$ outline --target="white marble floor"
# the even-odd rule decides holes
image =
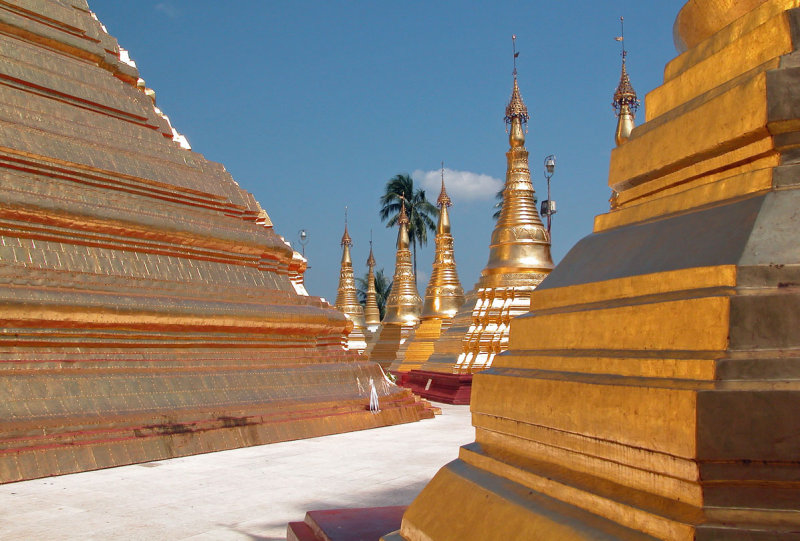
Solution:
[[[457,457],[458,446],[475,440],[468,407],[441,405],[443,413],[432,420],[377,429],[227,451],[50,478],[0,485],[0,539],[98,540],[284,540],[287,522],[302,520],[307,510],[409,504],[440,467]]]

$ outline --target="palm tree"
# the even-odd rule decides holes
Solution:
[[[376,304],[377,302],[381,321],[385,313],[385,307],[386,301],[390,293],[393,282],[388,280],[385,275],[383,269],[379,269],[375,274]],[[366,302],[366,296],[368,285],[368,272],[362,277],[356,278],[357,294],[359,302],[365,307]]]
[[[406,211],[409,219],[408,231],[413,253],[413,266],[415,278],[417,274],[417,267],[416,250],[417,244],[424,246],[428,239],[428,231],[435,231],[439,211],[437,207],[427,200],[424,189],[414,189],[414,182],[409,174],[397,174],[386,183],[385,192],[380,199],[381,208],[379,214],[382,221],[387,221],[387,227],[393,227],[397,222],[401,208],[401,201],[405,200]]]
[[[492,207],[496,209],[492,216],[495,220],[499,219],[502,210],[503,202],[503,198],[504,188],[497,191],[495,198],[497,203]]]

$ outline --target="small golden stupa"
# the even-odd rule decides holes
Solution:
[[[434,345],[434,352],[421,367],[423,371],[435,373],[425,386],[434,393],[438,393],[437,386],[441,384],[451,389],[462,387],[472,380],[468,377],[461,379],[457,385],[441,374],[469,375],[489,367],[496,355],[506,349],[509,337],[509,323],[512,318],[528,311],[531,293],[544,279],[554,267],[550,253],[550,237],[538,214],[528,163],[528,152],[525,147],[525,126],[530,116],[520,93],[515,65],[513,73],[513,87],[511,97],[505,111],[505,120],[509,128],[510,149],[507,153],[507,169],[503,205],[491,239],[489,260],[472,292],[466,296],[473,302],[465,302],[453,319],[454,323]],[[430,394],[438,400],[450,400],[438,394]]]
[[[345,217],[345,229],[341,240],[342,252],[340,275],[335,308],[344,314],[352,324],[352,328],[345,340],[347,349],[363,353],[367,346],[364,332],[366,325],[364,311],[357,298],[350,248],[353,244],[348,232],[347,221]]]
[[[436,203],[440,210],[436,231],[433,269],[426,292],[420,324],[409,339],[404,354],[399,355],[392,369],[401,372],[407,372],[419,368],[431,355],[435,341],[440,337],[443,330],[447,328],[460,307],[464,304],[464,292],[458,277],[454,255],[454,240],[452,235],[448,208],[453,205],[446,191],[444,177],[444,167],[442,163],[442,176],[441,191]]]
[[[377,296],[376,292],[374,268],[376,263],[373,253],[372,241],[370,238],[370,250],[367,262],[368,267],[367,282],[366,301],[364,311],[366,327],[369,332],[374,333],[380,325],[380,312],[377,303]]]
[[[405,209],[405,199],[402,199],[401,212],[398,221],[398,234],[396,260],[396,266],[391,290],[386,302],[385,314],[379,333],[379,338],[370,355],[370,360],[377,362],[386,370],[395,361],[398,349],[408,338],[410,333],[419,322],[422,304],[422,300],[417,292],[416,281],[413,271],[408,230],[408,219]]]

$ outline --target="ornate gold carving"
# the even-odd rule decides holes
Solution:
[[[417,291],[416,282],[413,272],[411,252],[409,248],[410,244],[407,227],[408,219],[405,209],[404,199],[401,206],[401,213],[397,221],[398,225],[398,234],[396,258],[396,266],[391,290],[386,302],[385,316],[382,322],[384,326],[389,325],[415,326],[419,321],[422,301]]]

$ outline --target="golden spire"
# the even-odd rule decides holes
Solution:
[[[373,255],[372,238],[372,232],[371,232],[369,256],[367,260],[368,270],[366,300],[364,312],[365,316],[365,322],[369,330],[374,331],[380,323],[380,312],[377,303],[377,297],[375,283],[374,267],[376,263]]]
[[[618,146],[627,140],[635,125],[635,114],[641,104],[636,93],[631,84],[626,67],[626,61],[627,53],[624,42],[624,18],[620,16],[621,28],[621,35],[614,39],[622,43],[622,62],[620,82],[614,94],[613,101],[613,105],[618,121],[615,136],[615,141]]]
[[[352,241],[348,233],[347,222],[347,215],[345,210],[345,228],[341,243],[343,250],[341,264],[340,277],[336,300],[335,304],[335,308],[344,313],[347,318],[353,322],[354,328],[351,335],[360,330],[362,339],[365,326],[365,318],[363,308],[358,301],[350,252]]]
[[[401,201],[401,211],[397,221],[400,228],[398,235],[397,246],[399,251],[401,248],[408,249],[410,245],[410,238],[409,238],[407,225],[409,222],[405,208],[405,199],[403,194]]]
[[[431,277],[426,292],[422,315],[423,319],[435,318],[448,319],[452,318],[464,302],[464,293],[457,273],[453,247],[454,240],[451,234],[448,207],[452,206],[452,202],[446,192],[444,180],[444,168],[442,162],[442,182],[441,191],[437,201],[440,211],[436,232],[435,244],[436,250]]]
[[[340,245],[344,247],[345,246],[349,247],[353,244],[348,232],[347,213],[347,207],[345,207],[345,226],[344,233],[341,240]],[[349,255],[349,250],[347,250],[347,251]]]
[[[510,139],[510,149],[507,155],[507,169],[503,205],[492,236],[488,266],[483,271],[478,287],[498,286],[507,285],[504,276],[514,276],[519,277],[521,273],[549,273],[553,266],[550,250],[550,239],[537,210],[534,197],[535,192],[531,181],[528,163],[528,153],[524,146],[525,140],[522,125],[529,118],[528,113],[520,96],[517,81],[515,64],[513,89],[511,101],[506,108],[505,121],[511,124]],[[515,52],[515,61],[519,53]]]
[[[405,200],[404,195],[401,199],[401,211],[397,221],[399,227],[397,243],[396,265],[392,288],[386,303],[386,309],[383,324],[410,325],[416,325],[419,320],[422,302],[417,290],[415,277],[413,271],[411,255],[409,248],[410,243],[407,226],[409,221],[405,209]]]
[[[514,148],[524,146],[526,126],[530,117],[521,95],[517,80],[516,60],[519,56],[515,46],[516,35],[512,35],[512,41],[514,65],[513,74],[513,85],[511,97],[507,106],[506,106],[504,119],[507,125],[507,131],[509,134],[510,145]]]

